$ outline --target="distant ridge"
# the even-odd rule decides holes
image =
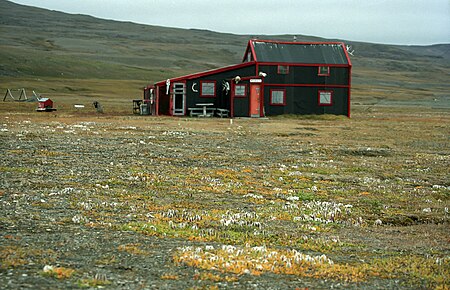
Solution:
[[[2,37],[0,39],[0,76],[19,77],[31,76],[81,78],[130,79],[154,81],[182,74],[200,71],[237,63],[241,61],[247,41],[252,37],[279,40],[292,40],[294,35],[237,35],[197,29],[187,29],[171,28],[100,19],[86,15],[70,14],[17,4],[4,0],[0,0],[0,29]],[[449,67],[450,61],[450,44],[442,44],[427,46],[409,46],[374,44],[333,39],[329,41],[343,41],[351,46],[356,51],[352,61],[354,66],[373,70],[442,71]],[[328,39],[296,34],[297,41],[323,41]]]

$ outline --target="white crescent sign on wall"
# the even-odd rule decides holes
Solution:
[[[195,86],[198,84],[194,82],[192,85],[192,91],[194,92],[198,92],[197,88],[196,90],[195,87]]]

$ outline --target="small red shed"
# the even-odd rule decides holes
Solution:
[[[53,108],[53,101],[51,99],[47,98],[40,98],[42,99],[38,99],[38,106],[37,111],[52,111],[57,110]]]

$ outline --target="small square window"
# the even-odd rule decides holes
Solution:
[[[318,96],[318,100],[319,106],[331,106],[332,104],[332,98],[333,92],[331,91],[319,91]]]
[[[330,67],[328,66],[319,66],[318,69],[318,75],[321,76],[329,76],[330,74]]]
[[[235,89],[234,94],[235,97],[246,97],[247,95],[247,85],[245,84],[238,84],[240,85],[235,85]]]
[[[278,74],[289,74],[289,66],[287,65],[278,65],[278,71],[277,69]]]
[[[216,85],[215,81],[201,81],[200,92],[200,96],[203,97],[215,97],[216,93]]]
[[[274,89],[272,90],[270,90],[270,105],[282,106],[286,105],[286,90]]]

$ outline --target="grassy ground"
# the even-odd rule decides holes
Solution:
[[[129,114],[132,110],[132,99],[142,99],[143,91],[143,87],[148,84],[144,81],[92,79],[88,80],[80,79],[44,78],[6,78],[1,78],[4,88],[2,91],[2,101],[7,88],[16,88],[11,92],[17,100],[20,95],[19,88],[25,88],[28,96],[32,96],[32,90],[43,97],[50,97],[54,102],[54,107],[58,109],[60,114],[91,114],[94,110],[92,103],[97,100],[104,106],[106,114],[119,115]],[[9,96],[2,105],[2,109],[7,110],[12,110],[18,112],[30,112],[37,106],[36,103],[18,102],[14,102]],[[81,104],[85,105],[85,109],[75,109],[74,104]]]
[[[446,108],[354,105],[352,119],[336,116],[286,116],[259,120],[243,119],[205,119],[131,116],[128,112],[128,105],[119,101],[117,113],[97,115],[92,107],[80,112],[72,108],[51,113],[34,113],[32,104],[1,103],[0,224],[2,235],[0,239],[0,282],[8,288],[66,288],[91,287],[134,288],[138,287],[210,289],[245,288],[253,287],[286,289],[301,288],[425,288],[448,289],[450,264],[449,233],[449,113]]]
[[[352,118],[337,116],[283,116],[265,119],[206,119],[135,116],[131,114],[133,99],[142,98],[142,87],[166,78],[237,63],[241,60],[249,36],[121,23],[21,6],[0,0],[1,30],[0,49],[0,94],[11,88],[16,97],[21,87],[53,99],[57,112],[35,113],[36,103],[0,101],[0,284],[5,289],[92,288],[104,287],[126,289],[146,288],[165,289],[303,289],[307,288],[374,289],[448,289],[450,284],[449,212],[450,122],[448,86],[449,62],[448,44],[424,47],[381,45],[349,42],[355,50],[352,75]],[[104,114],[97,114],[92,106],[94,100],[103,104]],[[291,40],[292,36],[260,36],[260,38]],[[299,41],[324,40],[299,35]],[[76,109],[74,104],[83,104],[86,108]]]

